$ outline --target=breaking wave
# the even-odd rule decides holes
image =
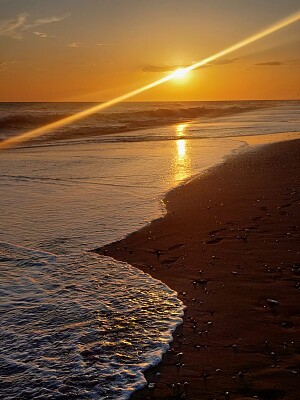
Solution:
[[[203,118],[213,118],[250,111],[262,107],[260,104],[245,104],[220,106],[208,105],[190,106],[170,103],[170,105],[141,109],[130,109],[104,113],[97,113],[69,126],[61,128],[43,137],[35,140],[60,140],[75,139],[83,136],[88,137],[121,133],[178,123]],[[1,135],[3,139],[27,130],[33,129],[71,115],[83,109],[83,107],[76,109],[69,108],[70,112],[68,113],[68,107],[54,110],[45,105],[43,109],[33,111],[32,109],[17,109],[12,113],[0,112],[0,125]]]

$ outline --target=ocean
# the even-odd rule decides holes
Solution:
[[[248,150],[250,143],[263,143],[295,137],[300,127],[300,102],[296,101],[242,102],[125,103],[52,133],[31,143],[0,152],[0,270],[1,318],[0,337],[2,349],[0,363],[1,395],[5,399],[128,399],[131,393],[147,384],[142,371],[158,363],[172,340],[172,333],[182,321],[184,306],[172,289],[130,265],[90,252],[95,248],[117,240],[142,227],[165,213],[163,197],[169,191],[226,159],[231,153]],[[0,139],[4,139],[92,106],[88,103],[0,103]]]

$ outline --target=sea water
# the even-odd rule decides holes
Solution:
[[[127,399],[134,390],[146,384],[142,371],[159,361],[172,339],[171,333],[181,322],[184,307],[173,290],[130,265],[91,253],[92,249],[116,240],[141,227],[164,213],[163,196],[168,191],[224,159],[228,154],[245,146],[244,136],[299,131],[299,102],[248,102],[222,103],[140,103],[124,104],[105,114],[104,118],[98,115],[37,142],[0,152],[0,190],[1,222],[0,226],[1,320],[0,336],[2,349],[0,362],[1,394],[4,398],[51,399],[75,398],[84,399]],[[0,106],[1,138],[8,137],[51,120],[87,108],[87,104],[5,103]]]

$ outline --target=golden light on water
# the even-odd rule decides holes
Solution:
[[[173,166],[173,172],[175,184],[182,182],[191,176],[191,161],[188,152],[187,144],[187,140],[185,139],[179,139],[175,141],[175,147],[176,145]]]
[[[4,140],[0,144],[0,149],[8,148],[41,136],[59,128],[66,126],[91,115],[97,112],[102,111],[119,103],[125,101],[150,89],[158,86],[171,80],[185,77],[186,73],[196,69],[237,50],[265,37],[293,23],[297,22],[300,18],[300,11],[299,11],[257,33],[221,51],[213,55],[195,63],[185,68],[181,68],[162,78],[149,84],[130,92],[113,99],[104,103],[99,104],[71,116],[59,120],[36,129],[31,130],[17,136]]]
[[[186,140],[184,139],[180,139],[176,141],[177,147],[178,160],[183,160],[185,158],[186,152]]]
[[[189,125],[187,124],[180,124],[176,126],[176,134],[178,137],[182,137],[184,136],[184,132],[186,128]]]
[[[186,153],[186,140],[184,139],[185,133],[185,129],[187,128],[188,124],[180,124],[176,126],[176,135],[178,138],[178,140],[176,140],[177,152],[177,158],[178,162],[183,162],[185,161]]]
[[[188,178],[191,174],[190,169],[190,159],[188,155],[187,148],[187,140],[183,137],[185,137],[185,130],[189,124],[180,124],[176,126],[176,135],[179,139],[175,140],[176,146],[176,153],[174,157],[173,167],[174,169],[174,179],[176,183],[181,182]]]

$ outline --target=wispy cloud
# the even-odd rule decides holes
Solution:
[[[179,68],[183,68],[188,66],[178,65],[146,65],[142,67],[141,66],[141,71],[144,72],[170,72]]]
[[[54,16],[46,18],[41,18],[36,20],[34,24],[37,26],[51,23],[55,22],[59,22],[71,16],[71,14],[69,13],[64,14],[59,16]]]
[[[68,44],[68,48],[69,47],[75,48],[84,47],[84,43],[80,42],[75,42]]]
[[[54,35],[50,35],[44,32],[34,31],[33,34],[38,37],[41,38],[53,38],[57,36]]]
[[[24,32],[25,32],[35,27],[41,26],[47,24],[61,21],[70,16],[70,14],[66,14],[58,16],[54,16],[43,18],[37,19],[30,22],[30,15],[27,12],[21,13],[14,18],[0,21],[0,36],[4,36],[19,40],[23,38]]]
[[[270,67],[289,66],[296,66],[300,65],[300,59],[291,59],[287,60],[273,60],[261,62],[251,65],[254,67],[258,66],[259,67],[270,66]]]
[[[286,63],[279,61],[264,61],[266,62],[262,62],[254,64],[256,66],[276,66],[274,67],[283,65]]]
[[[9,65],[14,64],[15,64],[15,61],[3,61],[1,62],[0,60],[0,71],[4,71],[8,69]]]
[[[185,68],[189,66],[191,64],[187,65],[178,65],[175,64],[171,65],[147,65],[143,66],[140,70],[143,72],[161,72],[159,73],[166,72],[170,72],[175,70],[179,68]],[[213,61],[199,68],[205,68],[214,66],[218,66],[231,64],[236,62],[240,59],[236,58],[233,58],[235,59],[222,59]],[[194,62],[190,63],[193,64]]]
[[[68,47],[76,48],[85,47],[87,47],[85,46],[90,44],[86,44],[82,42],[74,42],[69,44],[68,43]],[[113,46],[113,44],[109,43],[98,43],[95,45],[100,46]]]
[[[215,60],[208,64],[207,64],[208,66],[221,65],[226,65],[234,63],[240,60],[238,59],[240,58],[235,58],[231,59],[219,59]]]
[[[25,26],[25,24],[30,14],[26,13],[21,13],[15,18],[7,20],[4,20],[0,22],[0,36],[5,36],[10,37],[16,39],[22,39],[22,32]]]

